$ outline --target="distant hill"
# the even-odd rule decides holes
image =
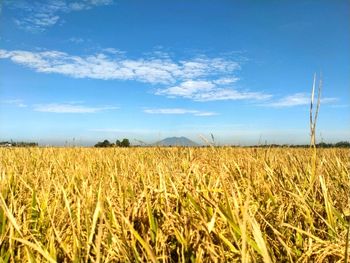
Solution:
[[[153,144],[153,145],[160,146],[198,146],[198,144],[191,140],[185,137],[169,137],[167,138],[166,138]]]

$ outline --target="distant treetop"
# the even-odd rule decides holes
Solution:
[[[109,140],[104,140],[103,142],[99,142],[93,146],[96,147],[129,147],[130,145],[130,143],[128,139],[127,138],[123,138],[125,139],[122,139],[122,141],[118,140],[117,139],[115,144],[110,142]]]

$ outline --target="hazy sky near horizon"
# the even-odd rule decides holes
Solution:
[[[350,1],[187,1],[84,0],[78,1],[52,0],[42,1],[32,0],[4,1],[0,5],[0,140],[26,140],[57,144],[72,143],[91,144],[104,139],[114,140],[127,137],[135,144],[134,139],[151,142],[170,136],[186,136],[201,143],[200,135],[209,138],[212,132],[219,143],[254,144],[261,142],[276,143],[307,143],[309,139],[309,102],[314,72],[322,72],[323,92],[317,131],[318,140],[331,142],[350,139]]]

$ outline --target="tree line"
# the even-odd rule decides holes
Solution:
[[[130,147],[130,141],[126,138],[125,138],[120,141],[121,140],[116,140],[116,142],[115,143],[111,143],[109,140],[105,140],[101,142],[96,143],[94,146],[95,147]]]
[[[350,142],[346,141],[342,141],[334,143],[329,143],[321,142],[316,144],[316,147],[319,148],[350,148]],[[294,145],[282,144],[284,145],[276,144],[262,144],[264,145],[259,145],[247,146],[250,147],[258,147],[262,148],[267,147],[279,147],[298,148],[307,148],[311,146],[307,144]]]
[[[0,142],[0,146],[13,147],[34,147],[38,146],[38,143],[34,142],[25,142],[23,141],[17,142],[10,140],[12,141],[2,141]]]

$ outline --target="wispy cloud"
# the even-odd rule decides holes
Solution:
[[[229,100],[263,100],[267,99],[271,97],[271,95],[259,92],[241,91],[228,87],[224,85],[219,85],[217,80],[215,81],[192,80],[188,80],[183,82],[178,85],[169,88],[159,89],[156,92],[157,95],[164,95],[168,97],[179,97],[191,99],[197,101],[206,101]],[[230,84],[238,80],[238,77],[233,81],[229,81]],[[219,79],[219,83],[222,81]]]
[[[335,105],[331,105],[332,108],[349,108],[350,106],[350,104],[337,104]]]
[[[76,44],[79,44],[84,42],[84,39],[79,37],[72,37],[68,39],[68,41]]]
[[[328,104],[334,103],[338,101],[338,98],[330,97],[326,97],[328,98],[321,98],[321,103]]]
[[[158,95],[166,95],[170,97],[178,97],[176,96],[189,98],[199,93],[208,92],[212,90],[215,86],[216,85],[209,81],[198,80],[196,81],[192,80],[188,80],[181,83],[179,85],[164,89],[160,89],[155,93]]]
[[[144,112],[150,114],[170,114],[177,115],[190,114],[196,116],[210,116],[217,115],[217,113],[213,112],[202,111],[185,109],[181,108],[162,108],[160,109],[145,109]]]
[[[181,61],[177,62],[168,58],[151,58],[129,59],[113,54],[100,53],[83,57],[79,56],[70,55],[64,52],[56,51],[49,51],[35,52],[19,50],[9,51],[0,49],[0,58],[5,59],[10,59],[15,63],[20,64],[33,69],[38,72],[49,73],[57,73],[77,78],[89,78],[111,80],[109,79],[126,80],[135,80],[143,82],[155,84],[159,83],[166,84],[176,83],[179,80],[184,80],[194,78],[217,76],[223,74],[231,74],[239,68],[239,64],[234,61],[221,58],[195,58],[191,60]]]
[[[230,77],[224,77],[213,81],[214,83],[219,85],[232,84],[240,80],[238,79],[240,78],[234,77],[236,78]]]
[[[50,103],[48,104],[40,104],[34,105],[33,110],[36,111],[40,112],[57,113],[95,113],[103,111],[112,110],[118,109],[118,107],[106,106],[97,106],[99,107],[88,106],[72,103]]]
[[[60,19],[62,14],[68,13],[76,11],[87,10],[97,6],[109,5],[113,3],[113,0],[86,0],[74,1],[58,0],[36,1],[23,0],[21,1],[5,1],[5,4],[10,8],[18,10],[18,18],[14,19],[15,23],[20,27],[30,31],[43,31],[47,28],[56,24]]]
[[[285,107],[293,107],[298,106],[309,105],[311,100],[310,94],[304,93],[298,93],[291,95],[287,96],[275,101],[270,101],[263,104],[261,104],[261,106],[272,107],[280,108]],[[325,104],[329,103],[332,103],[338,100],[335,98],[322,98],[320,102]]]
[[[13,106],[21,108],[27,107],[27,105],[22,101],[24,100],[18,99],[13,99],[9,100],[1,100],[0,103],[3,104],[13,105]]]
[[[112,54],[116,55],[123,56],[126,52],[113,48],[106,48],[102,49],[103,52]]]
[[[197,101],[232,100],[266,100],[272,96],[262,92],[258,92],[236,89],[235,85],[239,78],[234,76],[240,68],[240,63],[230,58],[210,58],[203,56],[198,56],[191,59],[177,61],[162,53],[158,58],[156,53],[144,58],[135,59],[126,58],[125,53],[115,49],[110,48],[103,50],[104,52],[86,56],[77,56],[58,51],[43,51],[37,52],[18,50],[11,51],[0,49],[0,59],[9,59],[14,63],[19,64],[43,73],[55,73],[77,78],[87,78],[109,80],[133,80],[146,83],[162,85],[162,87],[155,90],[155,94],[174,98],[176,97],[185,98]]]

